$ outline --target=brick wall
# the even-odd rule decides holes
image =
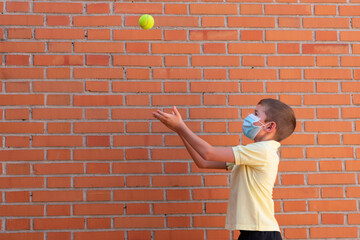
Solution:
[[[215,146],[228,146],[250,143],[241,135],[241,122],[261,98],[268,97],[280,99],[295,108],[298,124],[295,134],[283,142],[277,185],[274,191],[276,213],[285,239],[356,239],[360,237],[359,188],[360,153],[358,145],[360,138],[360,81],[360,2],[356,0],[301,0],[155,1],[4,1],[0,2],[0,132],[0,174],[0,239],[53,240],[143,239],[170,240],[186,239],[203,240],[236,239],[239,233],[223,230],[228,194],[229,174],[223,171],[203,171],[194,165],[177,137],[152,118],[151,112],[156,109],[169,110],[173,105],[177,105],[191,129]],[[136,23],[142,13],[152,13],[156,23],[152,30],[141,30]]]

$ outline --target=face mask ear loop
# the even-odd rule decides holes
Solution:
[[[262,127],[266,127],[267,125],[273,123],[271,122],[273,121],[269,122],[265,124],[262,125]]]

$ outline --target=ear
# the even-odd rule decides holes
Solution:
[[[276,130],[276,124],[274,121],[272,122],[267,123],[266,128],[265,126],[265,131],[270,133],[271,132],[275,132]]]

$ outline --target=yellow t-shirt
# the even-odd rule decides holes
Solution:
[[[280,231],[279,226],[274,215],[274,203],[272,199],[272,193],[277,174],[279,161],[278,150],[280,143],[273,140],[249,144],[245,146],[240,145],[233,148],[235,159],[235,164],[228,164],[228,168],[232,170],[230,186],[230,194],[226,219],[226,228],[232,230],[267,231]]]

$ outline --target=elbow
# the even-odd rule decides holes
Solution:
[[[215,148],[213,147],[210,148],[206,150],[208,151],[205,151],[204,156],[203,155],[204,160],[209,161],[215,161],[214,156],[214,154]]]

